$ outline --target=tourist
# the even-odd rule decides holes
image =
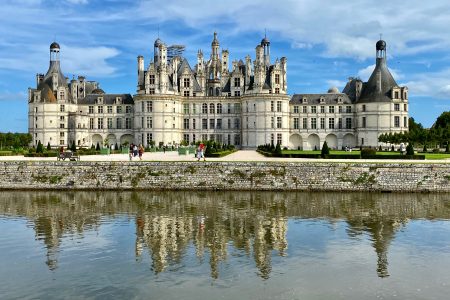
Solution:
[[[129,160],[132,161],[133,154],[133,150],[134,146],[133,143],[131,143],[129,149]]]
[[[142,161],[142,157],[144,150],[144,149],[141,143],[139,146],[138,152],[140,161],[141,159]]]
[[[165,155],[166,150],[166,146],[164,144],[163,148],[163,152]]]
[[[197,151],[197,157],[199,162],[201,158],[203,158],[205,162],[205,157],[204,153],[206,148],[204,144],[202,143],[200,143],[198,148]]]
[[[138,149],[137,145],[133,145],[133,156],[136,157],[138,156]]]

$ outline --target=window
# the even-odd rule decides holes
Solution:
[[[325,118],[320,118],[320,129],[325,129]]]
[[[271,117],[271,128],[275,128],[274,119],[274,117]]]
[[[118,113],[122,113],[122,106],[117,106],[116,109],[117,114]]]
[[[346,113],[351,113],[352,111],[352,107],[350,106],[346,106]]]
[[[130,106],[126,106],[126,113],[131,113],[132,111],[132,107]]]
[[[317,109],[316,106],[311,106],[311,113],[317,113]]]
[[[302,108],[302,112],[305,113],[307,113],[307,106],[303,106]]]
[[[97,121],[98,121],[97,126],[98,129],[103,129],[103,118],[98,118]]]
[[[196,142],[196,136],[194,133],[192,136],[192,143],[195,144]]]
[[[235,103],[234,106],[234,112],[237,113],[241,113],[241,104],[239,103]]]
[[[320,113],[325,113],[325,106],[320,106]]]
[[[338,121],[338,129],[342,129],[342,118],[339,118]]]
[[[64,138],[65,134],[64,132],[60,132],[60,138]]]
[[[366,105],[362,105],[362,111],[365,112],[366,110]]]
[[[184,134],[183,136],[183,140],[189,144],[189,134]]]
[[[317,129],[317,119],[315,118],[311,118],[311,129]]]
[[[274,134],[271,134],[270,137],[271,143],[273,146],[274,142]]]
[[[98,113],[103,113],[103,106],[98,106]]]
[[[184,103],[183,106],[183,113],[185,114],[189,114],[189,105],[188,103]]]
[[[59,93],[60,97],[60,99],[64,99],[64,93],[65,95],[64,91],[60,91],[60,95]]]
[[[218,129],[222,129],[222,119],[217,119],[216,128]]]
[[[395,91],[394,95],[395,94],[394,98],[397,99],[399,99],[399,92],[398,91]]]
[[[346,129],[351,129],[352,127],[352,119],[350,118],[346,118]]]
[[[60,112],[64,112],[65,110],[65,105],[60,105]]]
[[[277,101],[277,112],[281,112],[282,110],[282,102],[281,101]]]
[[[152,101],[146,101],[146,104],[147,112],[152,112],[153,108],[153,104]]]
[[[240,145],[241,141],[240,135],[238,134],[237,133],[234,137],[234,145]]]
[[[149,84],[155,84],[155,75],[154,74],[150,74],[149,77]]]
[[[231,103],[228,103],[227,106],[227,113],[230,114],[231,112]]]
[[[208,129],[207,126],[207,119],[202,119],[202,129]]]
[[[400,111],[400,104],[394,104],[394,111]]]
[[[65,128],[65,124],[63,123],[61,123],[60,126],[61,129],[64,129]]]
[[[240,87],[240,78],[234,78],[234,87]]]
[[[277,117],[277,128],[282,128],[282,118],[281,117]]]
[[[209,112],[210,114],[214,114],[215,112],[215,107],[214,103],[210,103],[209,108]]]
[[[407,117],[402,118],[404,119],[404,127],[408,127],[408,122]]]
[[[280,75],[279,74],[275,74],[275,84],[279,84],[280,82]]]
[[[116,128],[118,129],[122,129],[122,120],[121,118],[117,118],[116,121]]]
[[[341,113],[343,112],[343,107],[341,106],[338,107],[338,112]]]
[[[235,97],[239,97],[240,95],[240,91],[234,91],[234,95]]]
[[[303,129],[307,129],[307,118],[303,118],[302,121],[302,127]]]
[[[222,105],[223,104],[219,103],[217,105],[217,114],[222,114]]]
[[[207,114],[208,107],[206,103],[203,103],[202,106],[202,112],[203,114]]]
[[[240,119],[238,118],[237,117],[234,121],[234,125],[235,129],[240,129]]]
[[[404,104],[404,110],[406,113],[407,109],[407,104]]]
[[[192,104],[192,113],[195,114],[196,114],[196,105],[194,104]]]
[[[185,117],[183,127],[185,129],[189,129],[189,119],[186,119]]]
[[[132,120],[131,118],[127,118],[126,117],[125,122],[126,129],[131,129],[132,127]]]
[[[65,119],[65,117],[64,116],[60,116],[60,121],[64,121]]]
[[[183,81],[183,87],[187,88],[190,87],[190,79],[188,78],[184,78]]]
[[[282,145],[282,134],[277,134],[277,144]]]
[[[299,107],[298,106],[294,106],[294,113],[299,113],[299,108],[298,110]]]
[[[107,118],[107,127],[108,129],[112,129],[113,128],[112,123],[112,118]]]
[[[150,88],[149,90],[149,94],[151,95],[155,94],[155,89],[154,88]]]
[[[189,92],[190,91],[186,90],[184,91],[183,92],[183,96],[185,97],[189,97]]]
[[[394,127],[400,127],[400,117],[398,116],[394,116]]]
[[[271,110],[269,111],[274,112],[274,101],[271,101]]]
[[[327,119],[329,120],[328,128],[330,129],[334,129],[335,127],[335,120],[336,119],[332,118]]]
[[[147,117],[146,120],[146,128],[147,128],[151,129],[153,124],[152,123],[152,117]]]
[[[153,137],[152,133],[147,133],[147,144],[148,146],[153,139]]]
[[[209,123],[210,127],[208,128],[213,129],[215,128],[215,120],[213,119],[208,120],[211,121]]]
[[[362,128],[365,128],[366,126],[366,117],[362,117]]]
[[[192,129],[196,129],[196,119],[192,119]]]
[[[280,89],[278,88],[279,87],[275,88],[275,94],[279,94],[280,93]]]
[[[63,145],[64,144],[64,140],[60,140],[60,144]]]
[[[329,113],[335,113],[335,107],[333,106],[329,106]]]
[[[299,129],[299,118],[294,118],[294,129]]]
[[[107,106],[107,113],[110,114],[112,113],[112,106]]]
[[[144,112],[144,108],[145,104],[144,102],[141,102],[141,112]]]
[[[227,122],[228,126],[227,127],[228,129],[232,129],[231,124],[231,119],[228,119]]]
[[[89,121],[89,127],[90,129],[94,129],[94,118],[90,118]]]

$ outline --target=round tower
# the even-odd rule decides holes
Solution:
[[[59,59],[60,47],[58,43],[54,42],[50,45],[50,61],[59,61]]]

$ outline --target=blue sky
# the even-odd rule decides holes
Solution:
[[[244,58],[248,54],[254,59],[255,46],[262,40],[265,30],[271,42],[271,58],[286,56],[288,60],[288,90],[289,94],[326,92],[331,85],[342,89],[349,77],[358,77],[367,81],[375,64],[375,44],[381,33],[388,46],[388,64],[398,84],[407,85],[410,91],[410,115],[428,128],[443,111],[450,110],[450,38],[448,31],[450,27],[450,6],[446,0],[423,1],[369,0],[352,1],[312,0],[251,1],[247,0],[208,1],[194,0],[137,1],[126,0],[2,0],[0,26],[0,131],[27,132],[27,88],[35,86],[35,74],[47,72],[49,57],[49,46],[55,39],[61,46],[61,67],[67,77],[83,75],[89,80],[96,80],[107,93],[136,93],[136,56],[143,55],[147,66],[153,54],[153,41],[159,36],[167,44],[182,44],[186,46],[185,55],[193,68],[196,62],[196,51],[201,48],[208,59],[213,32],[217,31],[221,48],[229,49],[231,60]]]

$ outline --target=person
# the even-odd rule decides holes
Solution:
[[[138,149],[137,145],[133,145],[133,156],[136,157],[138,156]]]
[[[164,144],[163,149],[163,153],[167,152],[166,151],[166,146]]]
[[[200,143],[197,152],[198,150],[198,154],[197,157],[199,162],[201,158],[203,158],[205,162],[204,150],[205,152],[205,145],[202,143]]]
[[[144,149],[141,143],[139,146],[138,152],[140,161],[141,159],[142,161],[142,157],[144,150]]]
[[[129,160],[131,161],[132,160],[133,152],[133,145],[131,142],[129,149]]]

